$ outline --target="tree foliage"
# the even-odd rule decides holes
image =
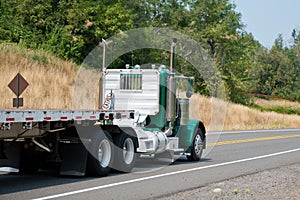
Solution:
[[[80,64],[87,55],[101,40],[101,38],[107,38],[123,30],[127,30],[133,28],[134,14],[119,2],[89,1],[48,0],[39,0],[35,1],[29,0],[1,0],[1,10],[5,11],[0,18],[1,31],[0,40],[19,43],[30,48],[40,48],[48,50],[66,59],[72,59]]]
[[[274,42],[274,46],[269,50],[261,46],[252,35],[244,30],[244,25],[241,20],[242,14],[237,12],[235,4],[228,0],[118,0],[114,1],[104,0],[73,0],[1,0],[0,9],[0,41],[17,43],[29,48],[38,48],[48,50],[65,59],[71,59],[78,63],[82,62],[89,52],[104,38],[108,38],[117,33],[139,27],[166,27],[190,36],[209,52],[220,72],[224,81],[228,95],[231,101],[245,104],[249,103],[249,97],[245,93],[258,93],[291,97],[300,99],[299,91],[300,81],[300,56],[299,32],[294,29],[291,35],[291,43],[288,47],[280,34]],[[112,64],[117,65],[123,65],[127,63],[141,64],[146,63],[157,63],[168,64],[169,60],[168,52],[148,49],[143,49],[125,54]],[[196,91],[205,94],[209,94],[208,89],[200,74],[196,73],[192,66],[182,58],[177,58],[176,63],[176,70],[195,76]]]
[[[299,99],[300,93],[300,81],[299,83],[300,75],[299,69],[300,63],[300,56],[299,52],[300,46],[298,43],[298,39],[299,37],[294,30],[292,33],[292,43],[289,48],[283,43],[285,43],[281,34],[275,39],[273,47],[269,50],[262,47],[257,54],[255,65],[252,70],[253,75],[253,86],[251,91],[255,93],[270,95],[274,95],[289,98]]]

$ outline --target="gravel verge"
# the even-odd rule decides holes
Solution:
[[[280,200],[284,199],[293,200],[300,200],[300,163],[296,163],[298,164],[291,165],[247,175],[216,183],[211,184],[206,186],[191,190],[182,192],[159,198],[159,200],[182,200],[197,199],[202,200],[211,199],[216,200],[221,199],[236,200],[245,199],[258,200],[265,199]]]

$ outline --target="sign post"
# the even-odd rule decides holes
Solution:
[[[8,85],[8,86],[14,93],[17,97],[18,98],[13,98],[13,107],[17,107],[18,108],[23,106],[23,98],[20,98],[20,96],[23,92],[28,86],[29,84],[19,72],[12,80]]]

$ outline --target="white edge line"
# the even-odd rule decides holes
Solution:
[[[68,196],[81,193],[108,188],[122,185],[132,183],[139,182],[152,179],[168,176],[173,175],[199,170],[206,169],[223,166],[233,164],[250,161],[279,155],[300,151],[300,148],[296,148],[298,149],[294,149],[286,151],[280,152],[249,158],[233,161],[222,163],[194,168],[178,171],[161,174],[147,177],[139,178],[131,180],[121,182],[113,183],[105,185],[88,188],[69,192],[54,195],[33,199],[34,200],[44,200],[51,199]]]

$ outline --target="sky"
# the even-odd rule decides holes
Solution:
[[[231,0],[237,5],[236,11],[242,13],[242,21],[246,26],[245,30],[249,33],[252,33],[255,39],[257,40],[267,48],[271,48],[279,34],[282,34],[283,38],[287,43],[287,46],[290,40],[293,29],[300,30],[300,0]]]

